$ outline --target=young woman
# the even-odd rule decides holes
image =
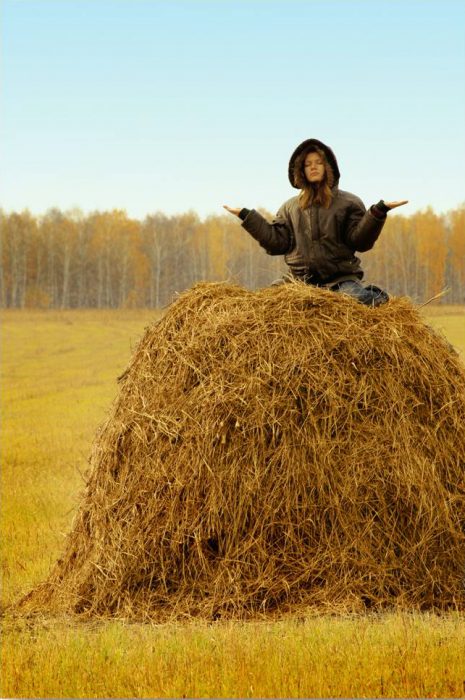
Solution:
[[[288,174],[292,186],[301,190],[299,195],[287,200],[280,208],[274,220],[270,223],[254,209],[223,207],[228,211],[242,219],[242,225],[270,255],[284,255],[290,273],[288,277],[350,295],[366,305],[377,306],[389,300],[387,293],[374,285],[362,286],[363,273],[359,258],[354,255],[356,251],[363,252],[372,248],[382,229],[389,210],[407,203],[408,200],[389,202],[380,201],[366,210],[364,204],[356,195],[339,189],[340,174],[336,158],[331,148],[316,139],[307,139],[296,148],[290,159]]]

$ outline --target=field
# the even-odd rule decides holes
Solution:
[[[463,617],[392,613],[383,615],[351,616],[318,616],[264,623],[191,623],[184,626],[129,625],[122,622],[78,624],[67,619],[25,620],[5,616],[2,652],[2,697],[276,697],[346,697],[350,696],[419,697],[462,697],[465,693],[465,630]],[[58,555],[78,503],[93,433],[102,421],[117,390],[115,379],[126,367],[130,353],[144,329],[158,314],[150,311],[3,311],[2,394],[2,561],[4,606],[44,578]],[[427,306],[424,310],[426,320],[444,333],[465,359],[465,307]]]

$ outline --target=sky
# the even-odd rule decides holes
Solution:
[[[465,3],[461,0],[3,0],[1,7],[2,42],[0,206],[7,212],[27,209],[37,216],[56,206],[65,212],[77,207],[84,213],[122,208],[138,220],[159,210],[169,215],[194,210],[202,217],[225,213],[221,205],[275,210],[296,192],[287,179],[288,158],[301,141],[316,137],[333,148],[339,162],[341,188],[357,194],[367,206],[379,200],[410,200],[400,211],[405,216],[431,205],[439,214],[465,203]]]

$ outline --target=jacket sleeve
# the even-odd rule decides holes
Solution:
[[[350,206],[345,223],[345,241],[347,245],[355,251],[364,252],[372,248],[380,234],[386,220],[386,215],[378,210],[373,211],[374,206],[367,211],[361,200],[357,198],[350,202]]]
[[[241,226],[265,249],[268,254],[275,255],[279,255],[287,253],[293,248],[294,242],[294,238],[291,225],[287,218],[283,207],[281,207],[276,216],[270,224],[260,213],[253,209],[249,211]]]

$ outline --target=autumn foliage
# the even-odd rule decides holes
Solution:
[[[92,213],[86,216],[76,210],[68,212],[53,209],[37,218],[27,211],[8,213],[0,212],[2,234],[0,276],[0,303],[2,307],[82,308],[160,307],[170,302],[175,291],[181,291],[200,281],[231,281],[252,289],[267,286],[286,269],[281,257],[268,256],[240,226],[238,220],[229,215],[210,216],[203,220],[193,211],[172,216],[157,212],[140,221],[131,218],[122,210]],[[394,295],[408,295],[416,301],[425,301],[447,288],[448,292],[442,299],[447,303],[463,303],[465,299],[465,205],[440,216],[429,208],[406,217],[398,214],[390,215],[375,248],[362,256],[367,281],[377,283]]]

